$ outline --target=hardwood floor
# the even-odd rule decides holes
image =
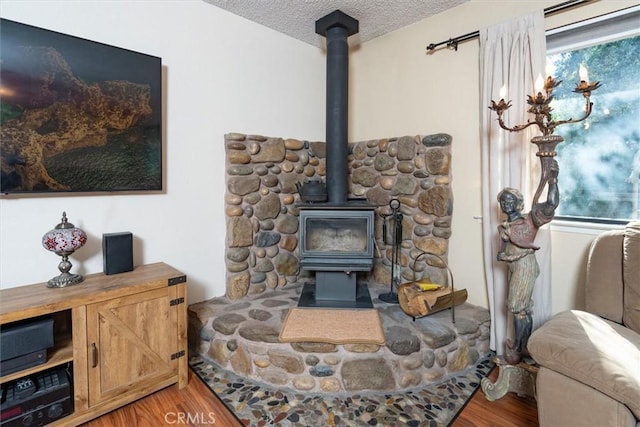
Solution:
[[[190,369],[189,385],[184,390],[178,390],[174,385],[85,424],[86,427],[132,427],[183,426],[198,427],[204,426],[231,427],[243,426],[224,405]],[[530,398],[520,398],[512,393],[495,402],[488,401],[479,389],[451,426],[455,427],[525,427],[538,425],[536,401]],[[494,369],[488,377],[493,381],[497,379],[497,369]]]

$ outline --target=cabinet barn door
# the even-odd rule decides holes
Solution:
[[[118,398],[133,390],[138,392],[177,375],[178,365],[175,355],[178,343],[176,332],[177,328],[177,311],[175,306],[171,306],[168,287],[87,305],[87,336],[89,372],[89,407],[112,398]]]

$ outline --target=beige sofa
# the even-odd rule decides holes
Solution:
[[[558,313],[531,335],[528,345],[529,352],[540,367],[536,382],[537,401],[540,426],[612,426],[640,426],[640,221],[628,223],[624,230],[608,231],[595,238],[589,253],[586,281],[586,311],[573,310]]]

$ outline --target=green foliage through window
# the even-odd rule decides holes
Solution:
[[[565,82],[554,90],[553,113],[555,119],[579,118],[584,112],[584,97],[572,92],[579,79],[578,75],[579,65],[583,64],[588,68],[589,80],[601,82],[601,87],[592,93],[591,100],[594,105],[592,115],[584,122],[559,126],[555,132],[566,140],[558,146],[559,180],[561,198],[557,216],[586,220],[627,220],[639,217],[640,207],[640,36],[635,35],[626,38],[603,42],[595,45],[550,53],[547,58],[555,70],[553,74],[556,79]]]

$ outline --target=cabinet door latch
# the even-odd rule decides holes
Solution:
[[[171,360],[174,360],[185,356],[185,350],[182,350],[175,353],[171,354]]]
[[[180,298],[173,299],[169,301],[169,305],[172,306],[178,305],[184,303],[185,300],[184,297],[180,297]]]

